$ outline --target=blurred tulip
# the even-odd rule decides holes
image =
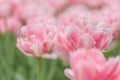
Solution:
[[[86,48],[97,48],[101,50],[104,50],[112,40],[112,31],[108,28],[107,27],[104,23],[100,23],[97,25],[89,25],[85,26],[85,25],[81,27],[77,26],[78,25],[71,24],[66,27],[63,27],[62,30],[57,33],[56,40],[56,49],[60,51],[62,52],[60,53],[66,53],[68,54],[69,52],[77,50],[77,49],[85,47]]]
[[[53,25],[53,22],[47,22],[47,20],[43,21],[41,21],[37,23],[33,24],[27,26],[22,28],[22,37],[19,37],[17,40],[17,47],[23,52],[27,55],[32,56],[40,57],[42,55],[46,53],[48,53],[53,50],[54,49],[52,49],[54,45],[53,42],[55,33],[55,29],[56,27],[55,22]]]
[[[13,34],[20,35],[20,31],[22,24],[19,19],[13,17],[9,17],[7,20],[7,24],[6,22],[7,26],[7,28],[8,32],[15,33]]]
[[[89,6],[90,7],[100,7],[106,4],[106,0],[71,0],[69,1],[73,4],[81,4],[81,3]]]
[[[65,72],[66,76],[70,78],[72,80],[120,80],[120,58],[118,57],[114,58],[110,58],[107,62],[102,53],[102,52],[97,49],[90,49],[88,50],[82,49],[80,50],[79,50],[71,54],[70,59],[70,61],[71,69],[66,69]]]
[[[0,19],[0,33],[3,34],[6,32],[5,20],[4,19]]]

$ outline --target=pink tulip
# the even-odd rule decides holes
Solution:
[[[13,17],[9,17],[7,20],[6,25],[7,23],[7,28],[8,32],[11,32],[17,35],[20,35],[20,29],[22,25],[19,19]]]
[[[57,53],[61,60],[62,58],[63,62],[68,63],[69,59],[69,53],[70,53],[77,50],[77,49],[84,48],[88,49],[93,48],[97,48],[101,50],[103,50],[111,43],[112,39],[112,33],[110,29],[106,27],[106,25],[102,23],[101,23],[97,25],[88,25],[84,27],[80,27],[74,24],[71,24],[65,27],[64,27],[60,30],[59,31],[56,36],[55,39],[55,49],[54,47],[55,53]]]
[[[62,25],[66,26],[67,25],[70,23],[74,23],[78,25],[79,26],[83,26],[88,24],[92,24],[95,25],[101,22],[105,22],[107,26],[108,27],[112,30],[114,38],[115,37],[120,34],[118,34],[120,30],[119,26],[120,24],[120,18],[119,13],[120,15],[120,9],[118,3],[120,2],[116,1],[118,2],[114,2],[112,6],[110,3],[108,3],[104,6],[102,8],[94,9],[96,8],[90,9],[89,9],[90,7],[83,5],[84,4],[72,6],[67,9],[64,12],[60,14],[58,20],[59,20],[59,24]]]
[[[63,27],[61,31],[59,32],[58,33],[56,37],[56,49],[61,52],[63,53],[67,53],[68,54],[69,52],[77,50],[77,49],[85,47],[86,48],[93,48],[95,47],[100,49],[103,50],[106,48],[111,41],[112,39],[112,33],[110,29],[106,27],[106,25],[102,23],[101,23],[97,25],[89,25],[80,27],[74,24],[71,24],[66,27]]]
[[[112,39],[112,31],[105,25],[107,24],[101,23],[97,24],[99,25],[93,26],[91,25],[86,27],[84,30],[85,32],[90,34],[94,39],[96,43],[95,46],[95,47],[100,49],[103,50],[111,43]]]
[[[81,4],[81,3],[89,6],[90,7],[100,7],[104,5],[105,5],[106,1],[107,0],[71,0],[69,1],[73,4]]]
[[[79,26],[84,27],[84,25],[88,24],[89,22],[89,17],[88,19],[89,15],[88,8],[87,7],[83,5],[78,5],[80,6],[72,6],[70,7],[65,11],[60,14],[58,18],[58,21],[60,25],[64,25],[65,26],[71,24],[69,23],[74,23]]]
[[[55,23],[54,24],[51,20],[50,22],[47,18],[47,20],[42,20],[36,23],[29,24],[26,26],[22,28],[22,37],[19,37],[17,40],[17,47],[25,54],[31,56],[35,56],[39,57],[46,53],[48,53],[52,51],[54,46],[53,41],[54,41],[55,29],[56,26]]]
[[[104,22],[108,25],[109,29],[110,27],[113,32],[113,36],[115,37],[116,33],[119,32],[120,28],[119,30],[120,20],[120,16],[117,14],[120,14],[120,7],[119,9],[118,5],[114,5],[116,6],[109,6],[102,8],[104,9],[98,10],[94,10],[90,13],[92,13],[91,15],[91,20],[93,21],[90,21],[94,24],[96,24],[100,22]],[[94,16],[92,16],[92,14],[94,14]]]
[[[0,19],[0,34],[4,34],[6,32],[5,21],[4,19]]]
[[[12,7],[9,1],[5,0],[1,0],[0,3],[0,17],[6,17],[10,15],[12,10],[11,7],[12,9]]]
[[[58,1],[54,0],[46,0],[53,8],[57,10],[57,11],[65,8],[68,4],[68,0],[56,0]]]
[[[66,69],[65,71],[65,75],[72,80],[120,80],[120,58],[118,57],[114,58],[110,58],[107,62],[106,60],[102,53],[102,52],[97,49],[90,49],[88,50],[83,49],[79,50],[73,53],[71,53],[70,60],[71,69]]]
[[[42,15],[49,14],[55,15],[57,12],[60,12],[58,11],[62,9],[67,5],[68,1],[69,0],[61,0],[57,1],[51,0],[42,0],[44,1],[40,0],[32,1],[33,0],[28,1],[30,0],[24,0],[26,1],[21,1],[21,3],[17,5],[17,6],[16,10],[15,10],[13,15],[20,19],[20,20],[24,20],[22,21],[26,20],[25,21],[32,16],[36,14]]]
[[[35,11],[37,7],[40,7],[38,6],[39,4],[34,3],[30,3],[22,4],[22,3],[18,5],[13,15],[16,17],[21,20],[25,20],[31,16],[33,12],[34,11]]]

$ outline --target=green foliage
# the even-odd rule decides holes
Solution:
[[[120,55],[120,37],[115,41],[117,42],[117,46],[112,49],[108,51],[104,51],[106,52],[104,53],[106,58],[114,57]]]
[[[8,34],[0,36],[0,80],[36,80],[37,61],[38,60],[34,57],[30,57],[26,56],[17,49],[16,44],[16,39],[14,35],[11,34]],[[42,59],[41,67],[40,72],[40,80],[68,80],[64,75],[64,69],[67,67],[65,66],[64,66],[60,60],[48,60]]]

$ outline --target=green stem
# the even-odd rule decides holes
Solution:
[[[41,65],[42,59],[41,58],[37,58],[37,67],[36,76],[36,80],[40,80],[40,75]]]

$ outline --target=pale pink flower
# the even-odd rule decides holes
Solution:
[[[56,36],[55,39],[55,53],[57,53],[60,58],[61,59],[66,63],[68,63],[69,57],[69,53],[70,53],[77,50],[77,49],[84,48],[88,49],[91,48],[97,48],[101,50],[103,50],[109,45],[112,40],[112,31],[108,28],[107,27],[105,24],[101,23],[97,24],[99,25],[89,25],[82,27],[80,27],[74,24],[71,24],[65,27],[64,27],[60,30],[59,31]]]
[[[94,9],[96,8],[89,9],[91,8],[82,4],[80,5],[75,5],[70,7],[60,14],[58,20],[60,25],[64,25],[65,26],[69,24],[70,23],[74,23],[80,26],[89,24],[93,24],[95,25],[101,22],[105,22],[107,26],[108,27],[112,30],[113,34],[114,37],[118,36],[120,31],[120,27],[119,29],[120,23],[120,15],[119,17],[120,11],[119,5],[120,1],[118,0],[116,1],[118,2],[113,1],[113,5],[111,4],[112,2],[108,1],[110,2],[109,4],[106,0],[106,3],[108,3],[101,8]]]
[[[5,21],[4,19],[0,19],[0,34],[4,34],[6,32],[6,28]]]
[[[106,0],[107,5],[110,6],[115,6],[120,4],[120,0]],[[118,6],[118,8],[119,8],[119,7]]]
[[[106,1],[107,0],[71,0],[69,1],[73,4],[84,4],[89,6],[90,7],[100,7],[104,5],[105,5]]]
[[[68,0],[56,0],[58,1],[54,0],[42,0],[40,1],[39,2],[40,6],[36,11],[36,12],[41,14],[41,11],[43,13],[44,11],[44,14],[51,14],[55,16],[56,16],[62,12],[63,10],[64,12],[64,9],[68,6],[69,2]],[[41,6],[41,10],[40,8]]]
[[[5,18],[12,15],[16,9],[17,7],[21,2],[21,0],[0,0],[0,17],[4,17]]]
[[[72,51],[76,50],[80,48],[91,48],[95,47],[99,49],[104,50],[108,45],[111,42],[112,38],[112,31],[108,28],[107,27],[105,24],[101,23],[97,24],[99,25],[89,25],[85,26],[85,25],[81,27],[80,25],[80,27],[74,24],[71,24],[66,27],[64,27],[57,33],[56,40],[56,50],[57,48],[60,52],[64,53],[68,53],[67,54]]]
[[[0,17],[6,17],[10,15],[12,10],[11,7],[12,9],[12,7],[9,1],[5,0],[1,0],[0,3]]]
[[[21,20],[25,20],[31,16],[33,12],[34,11],[35,11],[38,6],[39,8],[39,4],[35,3],[27,3],[25,4],[19,4],[16,9],[13,15],[16,17]]]
[[[83,5],[79,5],[77,6],[72,6],[70,7],[65,11],[60,14],[58,18],[58,21],[60,25],[64,25],[65,26],[71,23],[73,23],[82,27],[84,25],[88,24],[90,21],[88,17],[89,17],[89,13],[87,7]]]
[[[25,20],[29,18],[33,15],[38,14],[40,15],[49,14],[55,15],[57,12],[58,11],[62,9],[67,5],[68,1],[69,0],[58,0],[60,1],[56,0],[58,1],[52,0],[35,0],[37,1],[32,0],[28,1],[30,0],[24,0],[26,1],[21,1],[20,4],[18,4],[16,9],[13,15],[22,20]]]
[[[55,32],[56,24],[51,21],[51,22],[48,20],[42,20],[36,23],[29,24],[25,27],[22,28],[22,37],[19,37],[17,40],[17,47],[25,54],[30,56],[34,56],[39,57],[46,53],[48,53],[52,51],[54,46],[54,44],[53,44]]]
[[[14,17],[9,17],[8,19],[7,17],[6,23],[7,27],[7,31],[13,33],[17,35],[20,35],[20,29],[22,25],[21,21],[18,19]]]
[[[100,22],[105,22],[112,31],[113,32],[113,36],[116,37],[115,35],[120,31],[119,27],[120,25],[120,15],[119,17],[120,12],[120,8],[116,5],[117,6],[111,6],[113,7],[108,6],[103,8],[104,9],[98,10],[93,10],[91,13],[91,21],[93,24],[96,24]],[[94,16],[92,16],[93,15],[94,13]]]
[[[100,49],[103,50],[111,43],[112,39],[112,33],[111,29],[109,29],[105,23],[100,23],[95,26],[93,25],[88,25],[85,29],[84,27],[84,32],[85,32],[91,35],[95,41],[96,43],[95,42],[95,47]]]
[[[38,12],[34,13],[26,20],[26,24],[33,24],[40,21],[47,21],[45,20],[48,19],[47,22],[50,22],[51,23],[52,21],[53,25],[56,21],[57,23],[57,20],[53,15],[52,13],[48,13],[47,11],[46,13],[42,12],[44,13],[40,12],[39,14],[39,10]]]
[[[64,9],[64,6],[65,8],[68,4],[68,0],[46,0],[52,7],[58,11],[59,10]]]
[[[66,69],[65,71],[65,75],[72,80],[120,80],[120,57],[112,58],[110,58],[107,62],[101,51],[97,49],[90,49],[88,50],[82,49],[80,50],[79,50],[73,53],[71,53],[70,60],[71,69]]]

